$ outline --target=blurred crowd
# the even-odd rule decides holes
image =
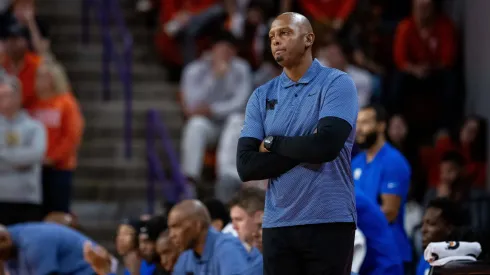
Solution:
[[[485,190],[487,159],[487,120],[477,115],[463,116],[464,89],[461,65],[461,31],[443,11],[447,0],[203,0],[135,0],[136,11],[147,20],[155,35],[154,45],[163,64],[167,67],[172,81],[180,83],[179,103],[185,120],[180,146],[182,171],[197,200],[184,201],[155,216],[144,216],[122,222],[116,233],[116,252],[114,256],[84,235],[70,209],[72,181],[85,122],[63,67],[51,51],[48,27],[36,16],[34,0],[9,0],[0,2],[0,222],[8,228],[0,228],[0,259],[12,275],[32,269],[32,264],[41,270],[35,274],[153,274],[262,274],[261,227],[267,181],[242,183],[236,168],[236,147],[244,119],[245,106],[253,90],[282,73],[270,52],[268,28],[276,14],[289,11],[301,12],[311,20],[315,34],[314,54],[322,64],[344,71],[351,76],[357,87],[360,107],[352,165],[358,215],[353,272],[361,274],[425,274],[429,264],[420,256],[428,243],[442,241],[477,240],[486,243],[479,237],[487,235],[490,215],[483,206],[489,199]],[[203,194],[197,187],[210,179],[214,184],[214,194]],[[76,243],[84,245],[76,253],[58,253]],[[42,253],[39,247],[54,246]],[[393,273],[376,273],[385,268]],[[40,224],[25,222],[46,220]]]

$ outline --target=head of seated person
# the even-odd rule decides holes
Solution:
[[[163,215],[157,215],[148,220],[145,226],[140,229],[139,236],[139,251],[141,258],[145,260],[147,263],[151,263],[155,264],[159,262],[159,258],[156,252],[156,242],[158,238],[161,233],[167,230],[167,217]]]
[[[15,23],[8,27],[6,35],[7,35],[5,42],[5,48],[7,55],[14,63],[21,62],[26,54],[30,51],[29,46],[30,34],[27,28],[17,23]]]
[[[464,171],[465,165],[465,159],[459,152],[455,151],[449,151],[443,155],[440,164],[440,182],[437,191],[437,197],[445,197],[449,198],[458,202],[462,202],[466,200],[469,195],[469,191],[471,184],[467,179]]]
[[[204,202],[204,203],[210,214],[212,227],[213,226],[217,231],[222,231],[225,226],[230,222],[230,216],[228,211],[226,207],[220,200],[216,199],[210,199],[205,201]]]
[[[159,258],[159,263],[161,268],[163,268],[167,272],[171,272],[179,256],[181,251],[172,243],[169,237],[169,233],[168,230],[160,234],[157,240],[156,245],[156,252]]]

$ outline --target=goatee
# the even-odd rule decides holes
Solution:
[[[369,149],[374,146],[377,140],[378,135],[377,132],[371,132],[365,136],[365,138],[363,142],[357,142],[357,144],[361,150],[365,150]]]

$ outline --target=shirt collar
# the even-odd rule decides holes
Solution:
[[[202,261],[209,261],[213,255],[215,243],[217,239],[221,233],[217,231],[212,227],[208,227],[208,234],[207,232],[205,247],[200,259]]]
[[[288,77],[284,71],[282,73],[280,77],[281,78],[281,82],[283,87],[287,88],[299,83],[302,84],[307,84],[313,79],[314,79],[320,70],[322,66],[319,61],[315,58],[306,73],[296,82],[295,82]]]

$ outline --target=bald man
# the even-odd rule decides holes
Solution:
[[[234,275],[249,274],[248,254],[245,248],[241,243],[239,239],[229,234],[224,234],[217,231],[211,226],[211,220],[208,212],[205,206],[200,202],[196,200],[186,200],[176,205],[170,212],[168,220],[169,232],[170,238],[179,249],[185,250],[180,256],[173,270],[173,275],[187,275],[191,274],[200,275]]]
[[[357,91],[351,78],[339,70],[322,66],[317,60],[312,58],[312,48],[315,38],[309,21],[302,15],[295,13],[283,13],[273,21],[269,34],[272,52],[276,62],[283,67],[283,73],[254,91],[247,104],[245,123],[238,143],[237,168],[242,181],[269,179],[263,221],[263,246],[264,270],[266,275],[305,274],[350,274],[353,250],[356,216],[353,181],[351,174],[351,152],[355,134],[355,126],[358,110]]]

